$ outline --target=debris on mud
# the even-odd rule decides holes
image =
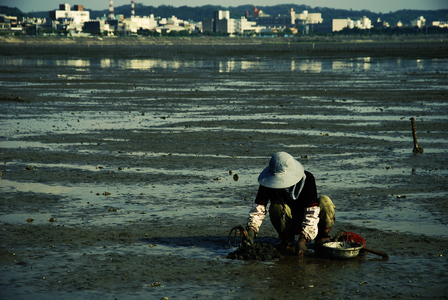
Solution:
[[[280,258],[280,254],[277,249],[273,246],[268,244],[263,243],[261,244],[257,243],[251,246],[247,246],[243,245],[235,251],[228,254],[227,259],[245,260],[266,261],[277,259]]]
[[[161,282],[156,282],[148,286],[152,288],[153,287],[160,287],[161,286]]]

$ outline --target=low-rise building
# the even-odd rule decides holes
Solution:
[[[158,25],[158,23],[153,14],[152,13],[149,17],[147,16],[142,17],[138,16],[132,16],[130,19],[130,21],[135,23],[137,28],[137,30],[143,29],[144,30],[151,30],[157,27]]]
[[[347,19],[333,19],[332,22],[332,30],[333,32],[342,30],[343,29],[347,27],[349,27],[350,29],[351,21],[348,17]]]
[[[411,21],[411,26],[414,27],[419,27],[417,28],[425,27],[426,21],[423,16],[421,16],[416,19]]]
[[[98,33],[102,33],[106,32],[108,33],[112,31],[110,28],[110,25],[104,20],[95,20],[97,21],[92,21],[84,22],[83,28],[83,31],[87,32]]]
[[[352,29],[355,28],[364,29],[368,29],[372,28],[371,22],[368,18],[364,16],[364,17],[358,20],[351,20],[350,18],[344,19],[333,19],[332,22],[332,30],[333,32],[343,30],[341,29],[348,28]]]
[[[256,33],[263,32],[276,32],[279,30],[291,29],[294,34],[301,28],[300,30],[305,30],[304,25],[321,24],[323,20],[320,13],[308,13],[308,11],[304,11],[300,14],[296,14],[292,7],[286,15],[271,16],[254,6],[251,16],[246,10],[246,16],[239,19],[230,19],[230,11],[214,11],[214,19],[203,19],[202,24],[203,32],[221,32],[233,34],[233,33],[244,34],[250,32]]]
[[[295,14],[296,18],[295,20],[295,24],[300,25],[319,24],[323,22],[323,17],[322,19],[321,13],[307,13],[309,12],[305,10],[300,14]],[[292,7],[291,10],[292,11],[293,11]]]
[[[248,17],[248,21],[255,21],[258,26],[263,26],[267,28],[273,28],[277,29],[293,27],[295,23],[296,18],[294,10],[292,8],[287,15],[282,15],[272,16],[265,14],[261,14],[258,12],[256,7],[254,7],[254,11],[252,16]]]
[[[355,21],[355,22],[354,26],[360,29],[368,29],[372,28],[372,23],[370,19],[364,16],[360,19]]]
[[[255,21],[258,26],[263,26],[267,28],[267,30],[272,29],[278,29],[283,30],[289,28],[293,30],[299,28],[304,25],[315,24],[319,24],[323,22],[322,18],[321,13],[310,13],[306,10],[299,14],[296,13],[292,7],[287,14],[283,15],[272,16],[265,14],[260,10],[258,10],[255,6],[253,10],[252,16],[249,16],[247,12],[246,13],[247,19],[250,21]]]
[[[265,29],[267,28],[263,26],[258,26],[256,22],[247,20],[243,15],[240,19],[236,19],[235,22],[235,33],[243,34],[254,33],[256,34],[260,32]]]
[[[185,27],[181,26],[174,25],[170,24],[166,24],[168,25],[163,25],[156,28],[155,30],[160,33],[167,34],[171,32],[172,31],[182,31],[186,30]]]
[[[442,20],[440,21],[434,21],[432,22],[432,26],[443,28],[448,28],[448,20]]]
[[[445,19],[444,20],[434,21],[433,20],[432,26],[443,28],[447,28],[448,26],[448,14],[447,14]]]
[[[111,32],[118,31],[124,31],[124,19],[122,18],[118,18],[114,19],[110,19],[104,20],[105,24],[108,24],[109,28],[108,27],[108,31],[113,31]]]
[[[10,31],[11,29],[11,20],[4,14],[0,14],[0,31]]]

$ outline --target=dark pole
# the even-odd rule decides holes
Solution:
[[[414,143],[414,146],[413,153],[417,154],[418,153],[423,153],[423,148],[418,146],[418,144],[416,128],[415,118],[413,116],[411,119],[412,127],[412,131]]]

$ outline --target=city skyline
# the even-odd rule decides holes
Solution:
[[[388,0],[378,0],[374,1],[358,0],[342,0],[338,1],[328,0],[306,0],[296,1],[250,0],[242,2],[241,0],[227,0],[225,5],[213,3],[209,0],[191,0],[187,2],[178,0],[136,0],[135,3],[140,3],[147,6],[171,5],[177,7],[186,5],[191,7],[207,5],[220,5],[225,7],[236,6],[247,4],[257,6],[272,6],[280,4],[286,4],[307,5],[311,7],[324,7],[340,9],[367,10],[378,13],[387,13],[403,9],[422,10],[431,10],[448,9],[448,1],[444,0],[396,0],[392,1]],[[25,13],[58,9],[60,4],[67,3],[71,5],[83,5],[85,9],[98,10],[105,10],[109,8],[109,0],[104,0],[92,2],[81,0],[43,0],[39,1],[31,0],[0,0],[0,5],[18,8]],[[114,7],[130,4],[131,0],[114,0]]]

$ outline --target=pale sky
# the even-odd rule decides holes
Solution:
[[[313,7],[327,7],[331,8],[361,10],[364,9],[374,12],[388,13],[403,9],[435,10],[442,9],[448,9],[448,0],[302,0],[298,1],[288,0],[228,0],[224,1],[198,0],[181,1],[179,0],[135,0],[135,3],[140,3],[146,5],[159,6],[163,4],[177,7],[185,5],[193,7],[211,4],[212,5],[220,5],[226,7],[247,4],[258,6],[272,6],[278,4],[295,4],[299,5],[303,4]],[[60,4],[68,3],[72,6],[76,4],[83,5],[86,9],[99,10],[109,9],[109,0],[73,0],[69,1],[65,0],[0,0],[0,5],[19,8],[22,12],[43,11],[48,11],[58,9]],[[119,6],[132,3],[130,0],[114,0],[114,6]]]

